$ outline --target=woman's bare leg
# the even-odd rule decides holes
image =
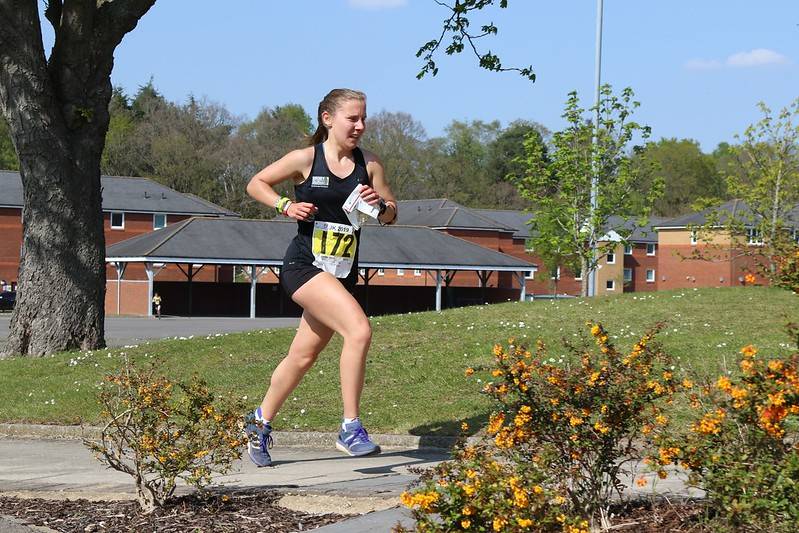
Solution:
[[[343,337],[343,346],[340,359],[340,375],[344,413],[344,418],[355,418],[359,416],[359,405],[364,383],[366,357],[371,341],[371,327],[367,318],[359,304],[337,279],[328,273],[320,273],[307,282],[294,293],[293,300],[305,309],[305,314],[311,316],[330,330],[337,332]]]
[[[270,380],[270,385],[262,402],[261,407],[263,417],[267,420],[273,420],[286,399],[296,387],[308,370],[312,367],[318,356],[332,337],[333,331],[305,311],[302,316],[297,332],[286,356],[275,369]]]

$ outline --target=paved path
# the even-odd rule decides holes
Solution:
[[[106,341],[109,346],[116,347],[133,344],[147,340],[154,340],[178,336],[197,336],[215,333],[222,333],[269,329],[284,327],[296,327],[299,322],[299,318],[258,318],[200,317],[191,318],[183,317],[165,317],[161,319],[133,317],[121,317],[107,316],[105,321],[106,327]],[[4,343],[7,337],[10,323],[10,313],[1,313],[0,318],[0,347]]]
[[[281,446],[279,438],[273,451],[274,467],[258,469],[246,459],[237,463],[232,473],[218,478],[218,483],[231,489],[269,488],[284,492],[294,507],[312,512],[321,505],[324,509],[315,512],[352,512],[355,507],[363,511],[366,504],[378,510],[342,522],[317,529],[320,533],[357,533],[388,532],[399,521],[408,527],[413,525],[409,512],[399,506],[398,497],[417,477],[409,470],[414,467],[428,467],[448,457],[446,453],[436,449],[386,448],[381,455],[359,458],[346,457],[333,448],[334,435],[309,434],[307,442],[313,442],[316,448]],[[103,467],[77,439],[52,440],[13,438],[0,438],[0,493],[29,497],[61,498],[128,499],[135,497],[130,476]],[[696,492],[688,491],[678,476],[670,476],[666,481],[657,481],[655,488],[659,494],[699,496]],[[31,533],[33,530],[0,516],[0,532]],[[625,480],[630,494],[651,494],[655,476],[646,475],[650,482],[646,489],[637,488],[631,479]],[[390,442],[389,436],[383,436],[382,442]],[[381,435],[375,435],[375,440],[381,443]],[[302,441],[300,433],[293,440]]]
[[[348,506],[360,499],[371,500],[380,511],[357,517],[352,524],[344,529],[319,528],[319,531],[345,531],[352,533],[371,531],[389,531],[398,520],[404,520],[406,525],[412,525],[407,512],[396,508],[399,496],[416,477],[408,468],[430,466],[447,457],[441,450],[387,449],[380,455],[361,458],[346,457],[332,446],[335,437],[330,435],[331,446],[321,449],[276,446],[273,450],[274,466],[258,469],[247,459],[237,463],[232,473],[217,478],[217,483],[232,489],[268,488],[294,495],[301,505],[309,506],[326,496],[339,496],[340,508],[325,511],[346,512]],[[136,497],[130,476],[103,467],[78,440],[39,440],[0,438],[0,493],[25,497],[113,499],[130,499]],[[27,531],[21,525],[0,516],[0,531]]]

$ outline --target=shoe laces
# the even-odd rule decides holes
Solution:
[[[368,434],[366,430],[362,425],[354,432],[352,439],[353,443],[359,442],[357,443],[369,442],[369,438]]]
[[[268,453],[267,449],[273,447],[273,439],[271,435],[271,431],[269,432],[259,433],[259,442],[262,453]]]

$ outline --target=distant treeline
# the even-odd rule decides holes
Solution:
[[[259,170],[292,149],[304,146],[306,137],[317,124],[300,105],[292,104],[264,108],[253,120],[237,118],[222,105],[190,96],[184,104],[167,101],[150,81],[131,96],[116,87],[110,105],[111,119],[102,160],[102,172],[107,175],[148,177],[182,192],[193,193],[248,217],[271,217],[275,212],[254,202],[245,193],[246,182]],[[518,120],[502,127],[499,121],[453,121],[446,127],[444,137],[429,138],[421,122],[404,112],[381,111],[370,115],[362,145],[381,157],[393,190],[399,199],[448,198],[470,207],[521,209],[528,207],[509,177],[520,173],[522,166],[513,160],[524,155],[523,140],[529,138],[546,146],[551,132],[534,121]],[[656,204],[656,215],[673,216],[690,211],[696,200],[726,199],[725,177],[737,167],[727,144],[721,144],[710,154],[702,153],[697,142],[687,139],[662,139],[647,146],[635,159],[650,158],[657,163],[651,171],[665,177],[665,195]],[[18,170],[18,163],[6,124],[0,120],[0,168]]]

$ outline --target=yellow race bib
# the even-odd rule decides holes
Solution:
[[[357,244],[357,238],[353,227],[348,225],[315,220],[312,238],[312,252],[314,256],[314,265],[322,270],[330,273],[339,278],[346,278],[349,274],[353,265]]]

